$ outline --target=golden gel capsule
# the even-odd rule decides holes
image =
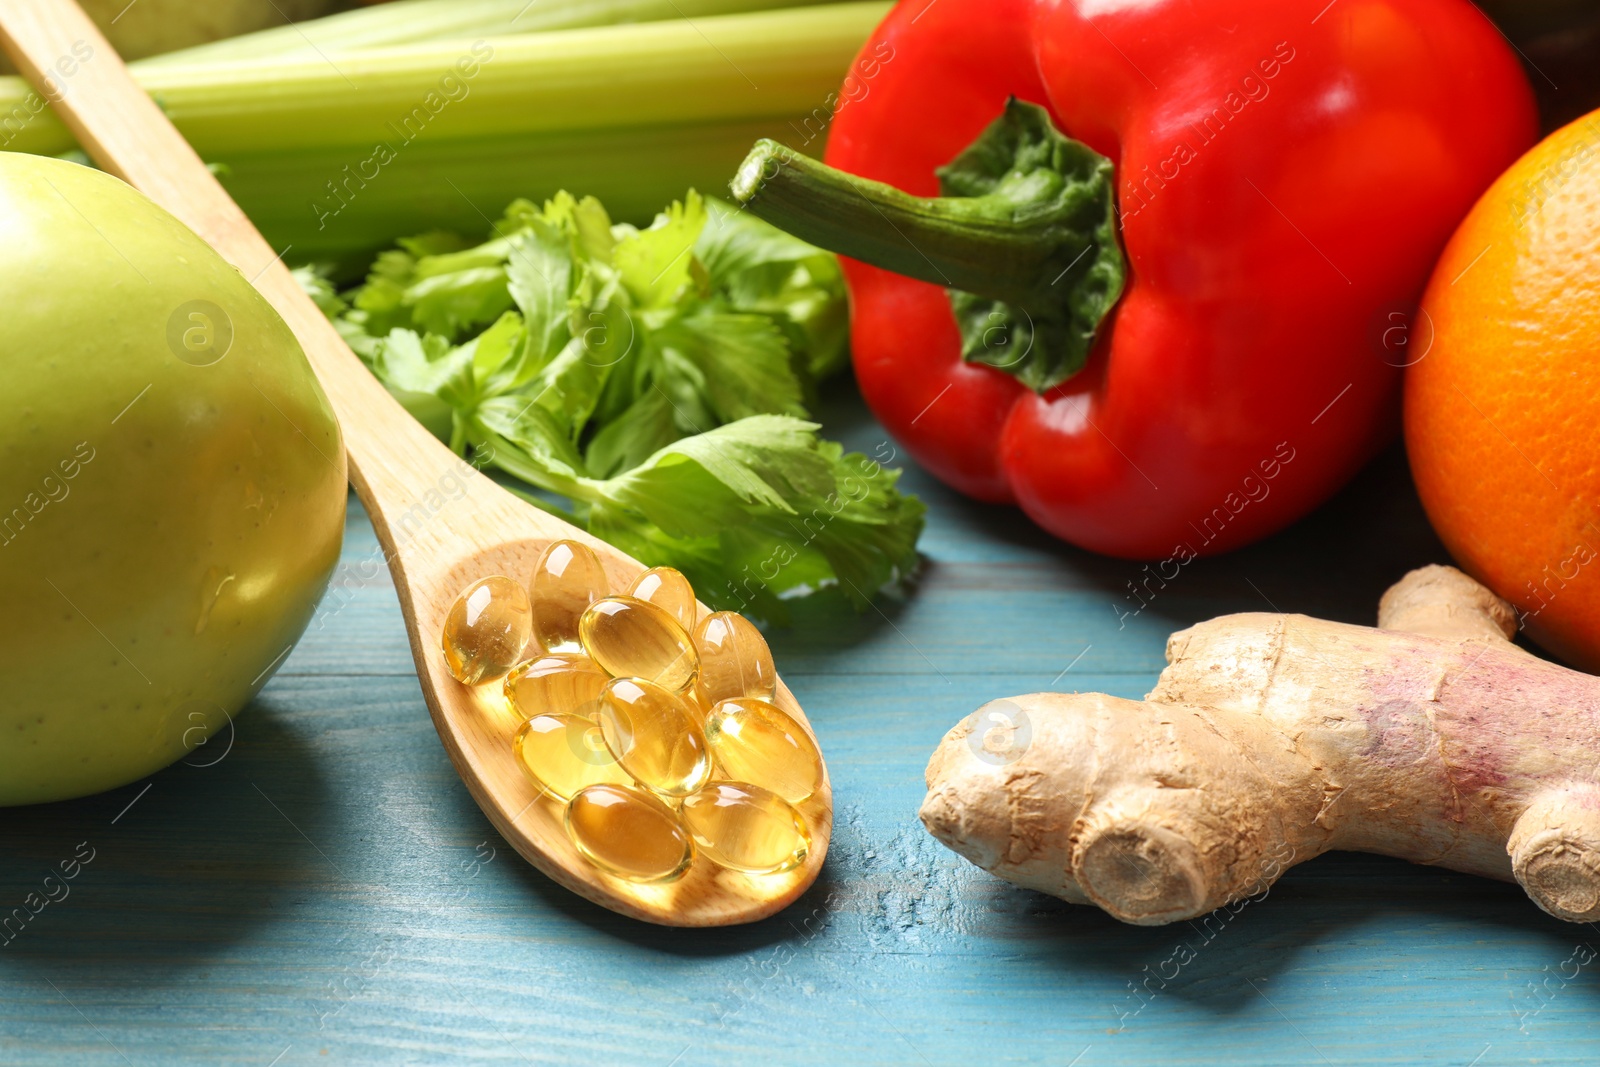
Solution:
[[[653,604],[666,610],[687,632],[693,630],[698,613],[698,608],[692,586],[682,573],[671,567],[655,567],[646,571],[635,580],[627,591],[628,595]]]
[[[456,679],[467,685],[476,685],[503,677],[520,660],[531,631],[531,618],[527,594],[518,583],[507,577],[496,575],[478,580],[467,587],[448,612],[441,634],[441,644],[447,668]]]
[[[781,709],[766,701],[753,698],[741,698],[719,702],[707,717],[705,732],[712,754],[723,773],[735,779],[760,785],[794,805],[813,795],[822,786],[823,766],[821,755],[807,731]]]
[[[504,684],[505,695],[512,705],[525,717],[544,713],[553,714],[569,713],[584,705],[597,700],[609,677],[587,657],[571,653],[546,653],[520,665],[508,675]]]
[[[601,696],[597,716],[605,742],[622,767],[646,788],[672,797],[683,796],[700,789],[710,777],[711,761],[706,742],[694,709],[685,699],[659,686],[636,678],[617,678],[608,683]]]
[[[631,785],[631,778],[617,763],[607,748],[595,719],[586,713],[536,715],[523,724],[514,737],[514,750],[523,769],[536,786],[565,801],[587,786],[597,784]]]
[[[697,692],[705,706],[710,707],[722,700],[743,697],[752,697],[769,701],[775,697],[777,678],[772,656],[764,637],[748,620],[735,612],[718,612],[705,617],[695,631],[694,643],[699,657],[699,675],[696,681]]]
[[[529,590],[532,605],[534,637],[541,649],[553,652],[581,652],[577,623],[585,610],[609,591],[608,580],[600,560],[589,546],[570,540],[561,540],[552,543],[543,553],[535,567]]]
[[[698,663],[693,645],[686,631],[665,609],[630,596],[613,596],[596,601],[584,613],[578,625],[583,649],[603,669],[614,676],[640,678],[674,691],[682,689],[694,675]]]
[[[719,865],[754,874],[768,874],[792,869],[804,861],[810,845],[809,834],[799,814],[782,798],[767,790],[744,782],[718,781],[684,800],[682,807],[683,820],[701,853]]]
[[[656,882],[677,878],[688,868],[694,856],[689,837],[673,810],[647,793],[626,786],[599,784],[585,787],[572,797],[565,814],[565,829],[580,854],[607,872],[631,881]]]

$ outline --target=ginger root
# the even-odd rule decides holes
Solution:
[[[1080,903],[1092,903],[1125,922],[1151,926],[1191,918],[1266,889],[1289,866],[1335,849],[1372,852],[1518,883],[1549,914],[1575,923],[1600,920],[1600,680],[1539,659],[1510,643],[1516,621],[1509,605],[1455,568],[1431,566],[1410,573],[1383,596],[1376,629],[1293,615],[1254,613],[1224,616],[1171,635],[1165,671],[1143,702],[1095,694],[1040,693],[987,704],[947,734],[929,762],[921,820],[936,838],[975,864],[1009,881]]]

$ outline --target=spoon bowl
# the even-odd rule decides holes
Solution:
[[[526,584],[542,551],[554,540],[569,539],[590,545],[602,561],[613,593],[621,593],[646,567],[627,555],[515,497],[455,455],[405,412],[363,365],[184,139],[130,76],[108,43],[73,0],[7,0],[0,8],[0,44],[101,168],[125,180],[190,227],[251,280],[293,330],[337,414],[345,442],[349,477],[373,523],[396,587],[424,697],[443,745],[473,798],[510,845],[539,870],[568,889],[618,913],[662,925],[700,927],[757,921],[789,905],[816,879],[832,834],[832,797],[828,781],[798,808],[813,834],[802,864],[778,874],[750,875],[698,861],[676,881],[647,885],[611,876],[580,856],[565,833],[562,802],[536,787],[519,766],[511,742],[520,722],[497,685],[466,687],[449,675],[438,640],[446,615],[463,587],[497,572]],[[55,89],[48,71],[86,41],[94,58],[81,64],[65,94]],[[781,679],[775,703],[806,729],[812,728]]]
[[[606,544],[524,504],[477,472],[462,500],[472,515],[499,496],[508,512],[503,529],[510,533],[517,520],[549,526],[496,544],[456,544],[457,554],[431,551],[426,565],[437,575],[429,582],[438,595],[409,601],[408,621],[414,654],[435,725],[461,777],[479,805],[509,843],[532,864],[566,888],[615,911],[652,922],[685,926],[724,925],[761,919],[792,903],[816,878],[829,845],[832,819],[832,792],[825,773],[822,789],[796,807],[813,833],[806,860],[792,871],[753,876],[697,861],[682,878],[662,884],[636,883],[607,874],[579,855],[563,828],[564,802],[538,787],[522,772],[512,752],[511,739],[525,717],[509,708],[498,683],[474,688],[461,685],[447,671],[436,638],[459,589],[487,574],[502,574],[526,583],[545,548],[556,539],[580,540],[594,549],[603,562],[612,593],[624,592],[645,566]],[[798,702],[780,679],[775,704],[811,731]],[[415,565],[394,566],[398,585],[401,568],[415,582]],[[700,618],[709,612],[702,603]]]

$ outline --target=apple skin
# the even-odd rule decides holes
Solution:
[[[74,163],[0,152],[0,507],[0,806],[85,796],[137,780],[173,762],[211,737],[231,739],[230,720],[261,688],[307,627],[340,554],[347,494],[344,451],[335,415],[290,329],[244,277],[174,217],[114,177]]]

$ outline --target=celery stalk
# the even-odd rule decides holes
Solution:
[[[825,107],[860,44],[891,7],[883,2],[860,2],[647,24],[520,35],[483,41],[476,56],[463,43],[399,46],[302,61],[144,68],[136,75],[203,157],[228,164],[230,154],[260,154],[342,146],[369,148],[382,142],[403,153],[418,137],[459,139],[547,134],[556,132],[795,116]],[[72,149],[72,138],[53,116],[43,113],[14,125],[5,115],[25,110],[23,86],[0,85],[0,148],[54,154]]]
[[[531,5],[527,0],[400,0],[270,29],[140,60],[138,67],[227,63],[265,59],[319,58],[319,53],[333,53],[378,47],[674,19],[813,5],[827,0],[539,0]]]
[[[751,144],[764,135],[798,141],[799,118],[781,118],[562,132],[532,136],[416,143],[368,180],[361,177],[359,165],[369,154],[335,149],[233,157],[222,177],[224,185],[271,242],[293,263],[333,263],[344,277],[366,266],[375,252],[391,244],[397,234],[442,229],[466,235],[484,233],[509,200],[522,196],[539,201],[562,189],[600,198],[618,220],[646,224],[663,205],[692,187],[719,195]],[[807,147],[820,150],[820,137]]]

